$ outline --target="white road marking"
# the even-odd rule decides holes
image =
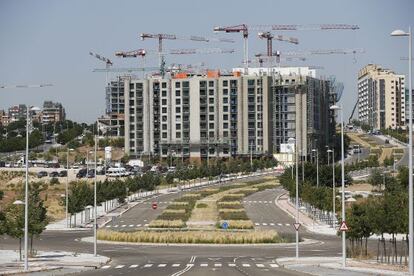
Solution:
[[[181,265],[179,264],[173,264],[172,267],[179,267]]]
[[[107,225],[106,228],[110,228],[111,226],[112,225]]]
[[[214,266],[217,267],[222,267],[222,264],[220,263],[215,263]]]
[[[117,228],[118,226],[119,225],[115,225],[114,228]]]
[[[127,226],[125,224],[121,226],[123,227],[123,228]]]
[[[129,224],[129,227],[133,227],[135,226],[131,224],[130,226]]]
[[[153,264],[146,264],[145,263],[144,268],[148,268],[153,266]]]
[[[278,226],[282,226],[282,223],[278,223]]]
[[[274,223],[270,223],[271,226],[275,226],[275,224]]]
[[[291,226],[292,225],[288,223],[284,224],[287,226]]]
[[[270,263],[270,267],[274,268],[278,268],[279,266],[276,264],[272,263],[271,265]]]
[[[158,264],[158,267],[166,267],[166,264]]]
[[[258,201],[258,203],[262,203],[262,201]]]
[[[145,224],[144,227],[146,227],[150,224]]]
[[[229,263],[228,266],[231,267],[235,267],[237,265],[234,263]]]
[[[100,268],[102,269],[107,269],[111,267],[110,265],[106,265],[102,267]]]
[[[264,264],[259,264],[261,263],[257,264],[256,265],[256,266],[261,268],[264,267]]]
[[[263,226],[267,226],[267,223],[262,223]]]
[[[138,224],[135,226],[140,227],[141,227],[141,224]]]
[[[243,267],[250,267],[252,265],[248,264],[242,264]]]
[[[140,265],[135,264],[133,265],[132,265],[128,268],[135,268],[139,266]]]
[[[256,226],[259,226],[261,224],[259,223],[255,223]]]
[[[119,269],[124,267],[126,265],[119,265],[115,267],[115,269]]]
[[[200,264],[200,267],[207,267],[209,265],[207,263],[204,263]]]

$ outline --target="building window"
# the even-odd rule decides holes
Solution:
[[[181,100],[180,99],[176,99],[176,105],[180,105],[181,104]]]
[[[209,103],[212,104],[214,104],[214,98],[212,97],[209,98]]]
[[[181,132],[176,132],[176,138],[181,138]]]
[[[167,107],[162,107],[162,113],[167,113]]]
[[[167,138],[167,133],[165,132],[162,133],[162,138]]]
[[[209,129],[214,129],[214,123],[209,123]]]
[[[228,106],[223,106],[223,112],[228,112]]]
[[[228,120],[228,115],[226,114],[223,115],[223,120]]]
[[[214,112],[214,106],[209,106],[209,112]]]
[[[229,128],[229,124],[225,122],[224,124],[223,122],[223,129],[228,129]]]
[[[166,97],[167,95],[167,91],[166,90],[162,90],[162,97]]]
[[[209,89],[209,94],[210,96],[214,96],[214,89]]]
[[[214,115],[209,115],[209,119],[210,121],[214,121]]]
[[[162,124],[162,130],[167,130],[167,124]]]
[[[228,81],[227,80],[223,80],[223,86],[226,87],[228,86]]]
[[[177,130],[181,130],[181,124],[176,124],[176,128]]]
[[[187,81],[183,81],[182,85],[183,83],[182,87],[187,88],[189,87],[189,82]]]
[[[228,103],[228,99],[229,98],[225,97],[223,99],[223,104],[227,104]]]
[[[180,113],[181,112],[181,108],[180,107],[176,107],[176,113]]]
[[[223,95],[226,96],[228,95],[228,89],[223,89]]]
[[[166,82],[162,82],[162,88],[167,88],[167,83]]]
[[[209,87],[213,87],[214,85],[214,81],[209,81]]]
[[[180,88],[180,82],[176,82],[175,85],[176,88]]]
[[[228,131],[223,131],[223,137],[227,138],[228,136],[229,138],[229,134]]]
[[[253,79],[249,79],[248,81],[248,85],[254,85],[255,84],[255,80]]]
[[[167,99],[162,99],[162,105],[167,105]]]
[[[176,97],[180,97],[180,91],[178,90],[176,90]]]

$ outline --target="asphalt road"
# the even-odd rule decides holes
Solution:
[[[112,261],[102,268],[81,273],[81,275],[175,275],[194,275],[198,276],[207,275],[306,275],[296,272],[289,271],[279,266],[275,260],[280,257],[293,257],[295,253],[295,244],[285,244],[262,246],[247,246],[243,245],[221,246],[193,246],[189,245],[179,246],[155,245],[112,244],[98,243],[98,254],[110,257]],[[277,207],[274,202],[277,196],[284,192],[279,188],[256,193],[246,198],[243,203],[249,216],[253,222],[258,223],[255,228],[262,229],[274,229],[283,235],[293,234],[293,219],[282,210]],[[92,253],[93,247],[91,243],[81,242],[80,238],[93,235],[91,230],[68,232],[47,231],[34,241],[36,250],[57,250]],[[179,194],[169,194],[158,197],[159,208],[154,211],[149,203],[145,202],[140,203],[117,219],[118,231],[125,231],[135,228],[137,224],[143,225],[158,215],[169,201],[180,196]],[[319,240],[320,242],[300,246],[300,254],[304,256],[338,256],[340,252],[340,240],[336,237],[330,237],[308,233],[302,228],[300,233],[301,237]],[[0,249],[17,249],[18,241],[4,236],[0,244]],[[133,228],[128,225],[135,225]]]

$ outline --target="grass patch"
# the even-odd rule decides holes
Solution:
[[[404,153],[404,149],[400,148],[395,148],[394,151],[395,153],[399,153],[403,154]]]
[[[181,228],[185,227],[185,223],[181,220],[153,220],[149,225],[150,228]]]
[[[244,194],[239,193],[235,193],[233,194],[228,194],[223,196],[220,201],[239,201],[243,199],[244,198]]]
[[[240,201],[219,201],[221,202],[217,202],[217,207],[221,209],[242,209],[243,207],[243,206]]]
[[[125,232],[118,232],[107,230],[99,230],[97,236],[99,240],[115,241],[120,242],[132,242],[155,243],[179,243],[202,244],[236,244],[277,243],[286,242],[286,240],[280,237],[277,232],[272,230],[264,231],[233,232],[231,231],[177,231],[147,231]]]
[[[222,220],[249,220],[249,219],[244,209],[220,209],[219,212],[219,218]]]
[[[260,190],[257,188],[245,188],[241,189],[230,194],[243,194],[244,196],[245,197],[254,193]]]
[[[228,228],[226,229],[254,229],[254,225],[252,221],[248,220],[226,220],[227,224],[228,222]],[[221,226],[224,221],[225,220],[221,220],[218,224],[218,228],[222,228],[222,226]]]
[[[196,206],[196,208],[206,208],[209,206],[205,203],[198,203]]]

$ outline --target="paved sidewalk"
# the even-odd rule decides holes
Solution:
[[[347,259],[347,265],[344,269],[340,257],[301,257],[298,261],[294,258],[280,258],[275,261],[284,268],[313,275],[349,276],[350,275],[356,276],[371,275],[409,275],[402,267],[378,264],[368,261],[360,261],[351,259]]]
[[[60,274],[70,273],[99,268],[101,266],[109,262],[110,258],[98,255],[96,258],[91,254],[56,251],[52,251],[48,252],[44,251],[40,251],[33,257],[29,258],[29,272],[41,272],[42,276],[47,271],[55,271],[51,274]],[[19,252],[11,250],[0,250],[0,275],[20,274],[24,272],[24,262],[19,260]]]
[[[318,222],[310,218],[305,212],[299,211],[299,222],[310,232],[319,234],[332,235],[338,234],[336,228],[332,228],[330,225]],[[278,207],[286,212],[295,219],[296,213],[296,209],[294,205],[289,201],[288,192],[278,197],[275,202]]]

